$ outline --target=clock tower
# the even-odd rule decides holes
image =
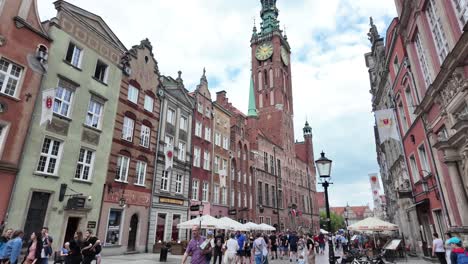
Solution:
[[[255,102],[258,110],[258,128],[268,135],[277,144],[281,146],[286,150],[292,150],[294,141],[293,126],[293,104],[291,78],[290,49],[286,34],[279,27],[278,15],[279,11],[276,6],[276,0],[261,0],[262,8],[260,14],[261,18],[260,31],[254,26],[251,41],[252,72],[254,83]]]

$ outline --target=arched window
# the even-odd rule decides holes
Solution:
[[[263,106],[263,94],[259,94],[259,108],[262,108]]]
[[[262,72],[260,72],[262,71],[258,72],[258,77],[257,82],[258,80],[258,89],[261,90],[263,89],[263,83],[262,79],[263,80],[262,76]]]
[[[264,77],[263,75],[264,81],[263,79],[266,88],[267,86],[268,88],[268,73],[266,69],[264,71]]]
[[[270,93],[270,105],[274,105],[275,104],[274,97],[274,92],[273,89]]]
[[[274,84],[274,82],[273,69],[270,69],[269,72],[269,87],[272,88],[273,88]]]

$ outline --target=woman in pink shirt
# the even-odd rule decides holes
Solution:
[[[41,259],[42,243],[41,232],[33,232],[31,235],[26,254],[25,258],[23,262],[25,264],[35,264]]]

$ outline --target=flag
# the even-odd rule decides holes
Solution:
[[[54,101],[56,88],[51,88],[53,89],[44,90],[42,93],[42,99],[41,106],[42,110],[41,114],[40,125],[42,125],[47,122],[51,122],[52,121],[53,111],[53,105]]]
[[[400,141],[400,137],[398,133],[396,120],[393,109],[383,109],[385,110],[381,110],[375,111],[375,115],[376,123],[378,130],[379,138],[381,143],[391,138],[393,138]]]
[[[223,170],[219,170],[220,182],[220,187],[222,188],[226,187],[226,169],[221,169]]]
[[[371,188],[373,191],[376,190],[380,190],[380,185],[378,175],[377,173],[371,173],[373,174],[369,174],[369,178],[371,186]]]
[[[171,144],[167,144],[166,142],[165,149],[165,169],[166,171],[170,169],[172,169],[173,163],[173,154],[174,156],[173,149],[173,145]]]

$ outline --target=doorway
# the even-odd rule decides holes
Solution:
[[[81,218],[77,217],[69,217],[67,223],[66,231],[65,233],[64,242],[68,242],[72,240],[76,231],[78,230],[79,225]]]
[[[29,238],[29,236],[32,232],[36,232],[41,230],[44,225],[46,215],[50,197],[50,193],[38,192],[33,192],[32,194],[30,203],[25,223],[24,230],[25,234],[24,238]]]
[[[131,218],[129,231],[128,242],[127,251],[135,251],[136,247],[137,232],[138,228],[138,224],[139,220],[137,214],[133,214]]]

